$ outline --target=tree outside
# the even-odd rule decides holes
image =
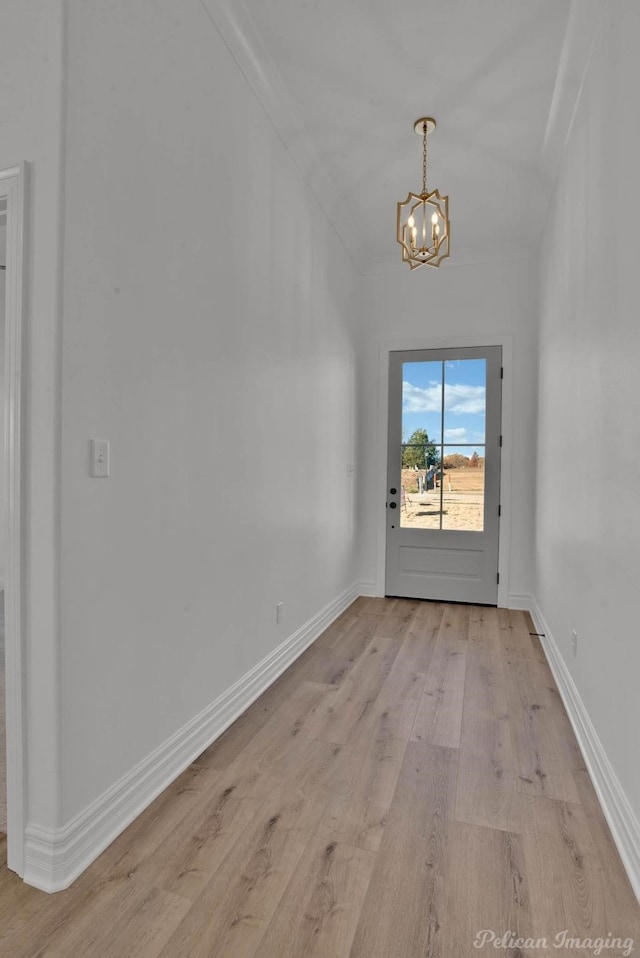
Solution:
[[[414,468],[423,469],[436,464],[439,462],[439,453],[434,443],[429,441],[428,435],[426,429],[416,429],[411,435],[406,443],[403,443],[402,450],[402,468]]]

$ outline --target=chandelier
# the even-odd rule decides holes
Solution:
[[[427,191],[427,135],[436,128],[436,121],[429,117],[422,117],[414,123],[415,132],[423,137],[423,167],[422,190],[420,194],[410,192],[405,200],[397,204],[397,242],[402,246],[402,261],[408,263],[412,270],[423,265],[438,267],[441,261],[450,255],[450,227],[448,205],[448,196],[441,196],[438,190]]]

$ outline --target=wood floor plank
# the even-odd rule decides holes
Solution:
[[[390,672],[399,649],[399,643],[394,638],[375,637],[369,644],[361,657],[339,687],[327,694],[308,714],[305,721],[305,733],[320,740],[343,744],[349,741],[365,723],[374,702],[383,684]]]
[[[421,602],[411,621],[394,663],[394,668],[403,669],[413,672],[427,673],[430,665],[438,632],[444,612],[443,603]]]
[[[402,668],[398,669],[395,660],[390,670],[370,708],[366,719],[359,726],[358,732],[352,735],[348,744],[356,748],[367,739],[372,737],[388,742],[393,738],[408,742],[411,737],[418,709],[426,686],[427,674],[417,671],[408,671]]]
[[[442,619],[435,644],[424,692],[414,724],[412,739],[423,743],[455,748],[459,748],[463,711],[469,608],[464,606],[448,606]]]
[[[288,789],[289,794],[314,794],[319,802],[326,802],[330,794],[343,774],[341,759],[343,745],[310,738],[303,733],[291,740],[287,748],[278,753],[274,751],[274,759],[271,763],[266,757],[260,775],[254,780],[249,794],[254,797],[260,797],[272,791],[272,780],[279,782]]]
[[[251,828],[247,830],[197,899],[160,954],[161,958],[235,958],[252,958],[310,839],[299,826],[303,807],[296,801],[289,803],[280,796],[264,803]]]
[[[344,745],[313,739],[302,732],[281,741],[275,740],[258,758],[253,751],[246,761],[241,758],[225,771],[216,786],[218,791],[233,788],[241,798],[262,798],[273,792],[274,785],[285,784],[290,795],[314,792],[319,801],[327,801],[330,793],[343,774],[341,756]]]
[[[304,677],[301,672],[297,662],[291,667],[244,712],[215,742],[200,755],[197,761],[201,765],[207,765],[220,770],[225,769],[253,739],[271,717],[295,691]]]
[[[63,953],[81,955],[85,958],[120,958],[124,955],[134,955],[138,958],[155,958],[172,935],[191,907],[191,902],[162,890],[152,889],[145,896],[134,908],[130,908],[128,913],[119,924],[102,925],[103,940],[89,947],[86,940],[78,940]]]
[[[471,606],[469,612],[469,632],[468,637],[469,651],[481,652],[489,654],[498,654],[501,648],[500,633],[501,628],[498,614],[500,610],[494,608],[482,606]]]
[[[212,801],[197,807],[173,834],[145,863],[143,867],[147,880],[184,899],[194,900],[253,821],[261,806],[260,799],[235,799],[224,792]]]
[[[421,604],[418,600],[398,599],[392,610],[381,618],[376,631],[376,636],[392,639],[402,640],[406,635]]]
[[[265,773],[275,777],[286,769],[296,770],[296,761],[302,753],[297,737],[306,731],[316,708],[335,693],[335,687],[302,680],[282,704],[266,721],[239,753],[218,776],[217,787],[225,789],[233,787],[237,797],[251,797],[254,793],[256,784],[261,774]]]
[[[580,799],[572,772],[574,753],[570,743],[563,739],[562,730],[557,727],[555,716],[555,707],[550,706],[545,680],[541,679],[539,663],[523,658],[509,658],[503,660],[509,709],[513,717],[511,728],[514,754],[516,758],[518,777],[518,788],[521,793],[550,798],[579,804]]]
[[[358,924],[350,958],[413,958],[418,955],[427,958],[449,958],[442,935],[447,877],[447,847],[450,839],[455,797],[457,754],[455,750],[409,742],[382,842]]]
[[[361,908],[366,894],[375,862],[375,855],[360,848],[355,848],[341,842],[329,833],[316,836],[307,847],[292,879],[257,950],[257,958],[348,958]]]
[[[363,614],[332,646],[330,650],[310,661],[309,666],[305,668],[305,677],[315,682],[339,686],[362,657],[374,636],[381,620],[381,616]]]
[[[367,614],[376,614],[387,615],[391,613],[400,600],[383,597],[372,597],[360,596],[351,607],[356,611],[358,615]]]
[[[0,953],[10,954],[16,958],[30,958],[41,953],[37,948],[39,942],[46,942],[45,956],[50,953],[68,955],[78,954],[98,956],[107,949],[114,928],[122,926],[143,902],[149,891],[136,884],[135,873],[118,873],[96,887],[95,893],[77,901],[75,909],[63,908],[54,921],[53,914],[49,915],[49,921],[40,923],[37,930],[32,926],[3,940]]]
[[[318,648],[327,650],[331,648],[362,618],[355,608],[355,603],[353,603],[334,620],[314,642],[310,649]]]
[[[426,678],[419,673],[397,672],[393,669],[381,690],[364,725],[343,750],[340,760],[344,773],[334,784],[319,830],[353,846],[374,850],[379,848],[402,765],[407,743]]]
[[[448,851],[446,902],[442,919],[442,935],[448,955],[464,956],[474,954],[483,940],[478,934],[483,930],[493,930],[499,937],[508,931],[516,938],[529,938],[534,934],[523,849],[520,837],[508,832],[465,823],[456,823],[452,828]],[[503,953],[509,955],[523,955],[525,951],[508,948]]]
[[[548,663],[528,662],[527,667],[533,683],[546,707],[553,730],[555,741],[554,752],[561,756],[567,767],[572,770],[586,770],[584,759]]]
[[[528,795],[523,797],[523,837],[529,880],[531,907],[534,923],[539,932],[551,938],[565,929],[578,938],[603,937],[612,931],[607,924],[605,901],[606,893],[597,855],[592,842],[588,820],[582,806]],[[570,953],[585,956],[593,954],[593,949],[576,949]]]
[[[458,772],[458,783],[456,801],[456,819],[460,821],[516,832],[520,831],[520,804],[517,769],[512,746],[511,725],[513,718],[510,714],[501,659],[497,653],[469,652],[466,665],[465,692]]]
[[[501,648],[506,658],[524,658],[546,665],[546,658],[539,639],[534,633],[530,618],[527,613],[518,610],[496,609],[500,630],[500,642]]]

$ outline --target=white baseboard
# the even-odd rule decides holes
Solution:
[[[63,827],[56,829],[46,829],[30,824],[26,830],[24,882],[48,893],[66,889],[123,830],[249,707],[359,595],[359,585],[354,584],[329,603],[217,699]]]
[[[373,581],[360,581],[357,585],[357,591],[360,596],[371,597],[375,597],[377,594],[376,587],[376,583]]]
[[[530,611],[537,631],[542,634],[541,642],[579,745],[602,809],[635,894],[640,901],[640,823],[609,761],[576,686],[536,600],[531,597]]]
[[[507,608],[512,610],[531,611],[535,603],[532,595],[526,594],[509,593],[507,597]]]

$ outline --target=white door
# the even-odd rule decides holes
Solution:
[[[501,376],[501,346],[394,352],[390,353],[386,562],[386,595],[497,605],[498,566]]]

